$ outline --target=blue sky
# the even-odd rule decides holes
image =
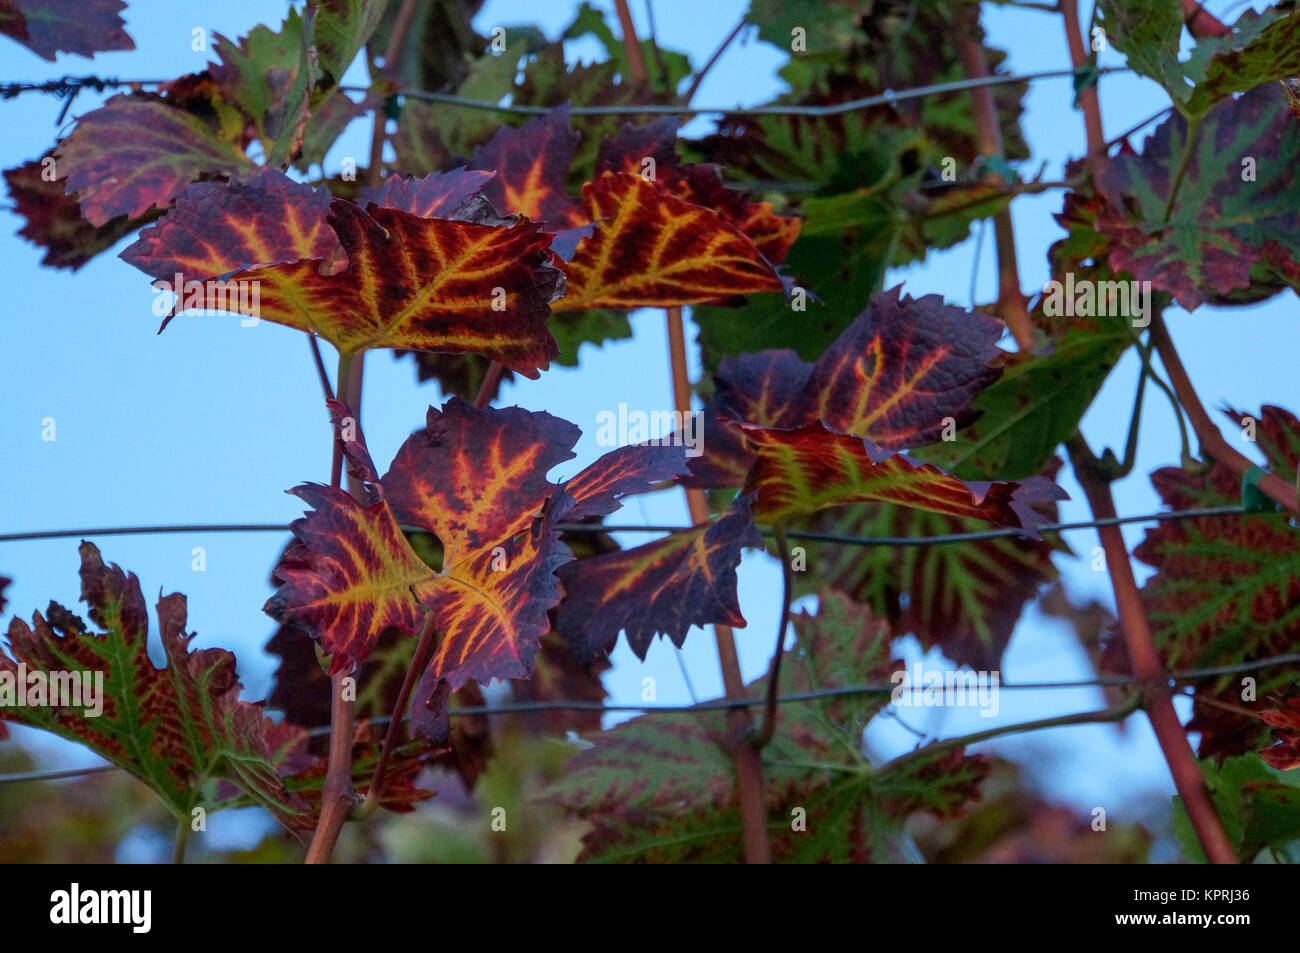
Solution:
[[[0,418],[2,531],[138,524],[290,521],[301,513],[300,501],[282,492],[304,480],[328,480],[331,432],[303,334],[266,322],[245,329],[236,317],[183,317],[158,336],[149,279],[115,257],[125,242],[74,274],[39,267],[40,251],[15,235],[22,222],[10,213],[0,236],[6,290],[0,305],[6,340],[0,356],[5,412]],[[271,590],[268,575],[284,539],[276,534],[197,534],[96,539],[106,557],[137,573],[151,602],[160,590],[186,592],[199,645],[220,645],[236,651],[248,698],[266,694],[273,663],[260,649],[274,628],[260,608]],[[984,747],[1019,761],[1044,791],[1084,812],[1103,805],[1114,822],[1145,819],[1173,787],[1144,717],[1136,716],[1123,732],[1112,726],[1085,726],[1002,739]],[[1170,327],[1206,405],[1254,410],[1265,402],[1300,408],[1294,349],[1263,343],[1288,340],[1295,302],[1289,293],[1250,308],[1168,312]],[[598,456],[595,419],[601,410],[672,408],[663,313],[634,313],[635,340],[584,348],[579,369],[558,368],[506,387],[503,401],[568,418],[585,430],[576,459],[552,476],[567,477]],[[249,0],[207,4],[133,0],[125,13],[136,50],[48,64],[12,42],[0,41],[0,80],[40,80],[72,73],[161,80],[201,69],[211,55],[190,49],[194,26],[237,37],[259,22],[278,24],[284,4]],[[367,356],[362,425],[380,469],[441,396],[433,385],[418,385],[411,363],[376,351]],[[0,543],[0,574],[12,576],[8,612],[28,615],[52,598],[73,606],[78,598],[76,540]],[[1059,178],[1065,159],[1083,152],[1083,131],[1068,79],[1037,81],[1025,100],[1024,132],[1034,155],[1026,174],[1047,161],[1046,178]],[[1064,627],[1031,609],[1016,630],[1001,673],[1009,682],[1088,678],[1087,661]],[[758,104],[782,90],[779,52],[751,37],[730,47],[695,96],[697,105]],[[1009,69],[1020,72],[1069,67],[1060,18],[1024,9],[985,6],[985,23],[993,44],[1010,50]],[[702,63],[745,11],[744,0],[654,0],[658,40]],[[740,600],[750,626],[736,633],[747,680],[765,670],[779,610],[780,576],[773,559],[751,552],[740,569]],[[928,731],[950,734],[1103,705],[1096,689],[1043,692],[1004,691],[997,719],[980,719],[975,711],[948,711],[932,722],[913,711],[908,721]],[[1137,468],[1114,492],[1121,514],[1153,511],[1160,506],[1144,474],[1178,460],[1178,435],[1168,404],[1154,393],[1145,408]],[[30,94],[1,104],[0,164],[8,168],[43,154],[56,134],[57,99]],[[606,683],[616,702],[637,703],[643,676],[656,678],[659,703],[690,701],[672,646],[660,640],[643,666],[620,642]],[[1013,207],[1024,288],[1041,288],[1047,277],[1045,248],[1062,234],[1051,218],[1061,194],[1019,198]],[[969,304],[976,242],[971,241],[889,277],[912,294],[939,293],[955,304]],[[1122,445],[1136,379],[1136,360],[1129,354],[1116,369],[1083,424],[1094,448]],[[1137,124],[1167,104],[1156,84],[1123,73],[1100,81],[1102,109],[1108,137]],[[573,18],[576,3],[488,0],[475,23],[481,34],[498,25],[536,23],[552,38]],[[682,653],[699,698],[721,693],[712,636],[696,630]],[[615,520],[686,523],[684,500],[675,492],[632,502]],[[1112,602],[1108,578],[1081,560],[1058,561],[1074,598]],[[329,170],[367,153],[368,124],[355,124],[325,160]],[[914,744],[913,736],[887,723],[868,733],[872,751],[887,757]],[[19,732],[52,765],[91,764],[89,754]],[[976,299],[997,296],[991,229],[979,258]],[[1066,475],[1063,519],[1089,518],[1075,483]],[[1076,552],[1089,556],[1097,537],[1087,530],[1067,537]],[[91,110],[97,98],[86,93],[73,104],[71,118]],[[192,570],[194,547],[205,548],[206,571]],[[55,419],[57,440],[41,440],[46,417]],[[594,45],[572,44],[573,56],[597,57]],[[644,3],[633,2],[639,30],[647,32]],[[1131,549],[1144,533],[1132,525],[1123,531]],[[1117,53],[1105,51],[1102,65],[1123,63]],[[706,118],[687,128],[692,134],[712,127]],[[596,3],[615,24],[611,2]]]

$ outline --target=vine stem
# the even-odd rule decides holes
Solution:
[[[782,606],[773,655],[769,670],[762,728],[754,743],[760,749],[768,743],[774,735],[778,711],[779,681],[782,662],[785,653],[784,644],[789,623],[793,591],[793,570],[791,564],[789,547],[783,522],[778,522],[773,527],[774,541],[782,564],[783,580]]]
[[[1141,694],[1132,691],[1124,700],[1112,707],[1102,710],[1049,717],[1032,721],[993,728],[971,734],[942,740],[916,749],[887,762],[876,771],[875,776],[877,780],[889,777],[908,765],[921,761],[925,761],[954,749],[961,748],[1005,735],[1079,724],[1114,722],[1121,721],[1141,707]]]
[[[1198,397],[1161,315],[1153,314],[1150,332],[1150,339],[1166,370],[1169,381],[1199,441],[1202,454],[1227,467],[1240,479],[1257,464],[1229,444],[1211,418]],[[1295,488],[1274,474],[1266,474],[1257,482],[1260,490],[1293,514],[1300,514],[1300,505]]]
[[[381,751],[366,798],[359,810],[359,816],[363,818],[373,813],[378,807],[384,791],[388,767],[402,731],[403,721],[412,691],[428,664],[433,652],[436,639],[436,632],[433,613],[429,613],[422,627],[412,661],[405,675],[389,722]]]
[[[760,751],[751,743],[753,724],[750,713],[742,708],[729,712],[727,746],[733,760],[743,832],[746,863],[771,864],[770,847],[767,834],[767,814],[764,802]],[[666,308],[672,382],[676,410],[683,415],[691,412],[691,391],[687,366],[682,311],[680,307]],[[728,625],[714,625],[714,633],[727,699],[743,698],[744,685],[732,630]],[[633,81],[644,86],[647,79],[634,26],[626,0],[615,0],[623,32],[623,40]],[[709,520],[708,507],[702,490],[687,489],[686,496],[692,523],[699,524]]]
[[[1079,92],[1079,103],[1083,113],[1089,164],[1093,164],[1105,153],[1106,145],[1101,116],[1096,83]],[[1076,71],[1085,65],[1089,59],[1080,24],[1078,9],[1078,0],[1061,0],[1060,6],[1072,65]]]
[[[355,806],[356,798],[352,782],[352,754],[354,734],[355,701],[347,698],[349,671],[331,673],[331,731],[327,771],[322,790],[321,812],[306,858],[307,864],[320,864],[328,861],[343,826]],[[336,377],[337,399],[349,407],[352,360],[351,352],[340,352]],[[332,468],[332,486],[339,487],[341,480],[342,443],[336,435],[334,441],[334,460]],[[360,490],[359,486],[349,488],[357,496]],[[349,474],[349,484],[354,482]]]
[[[1013,227],[1009,207],[1004,207],[993,215],[997,251],[999,278],[998,309],[1021,351],[1032,351],[1035,341],[1034,331],[1021,289]],[[979,8],[977,4],[963,5],[957,8],[957,48],[964,70],[970,80],[988,79],[988,73],[983,51],[977,38],[979,31]],[[991,90],[986,86],[971,88],[972,107],[976,128],[976,141],[981,156],[1001,158],[1003,152],[999,118]],[[1002,176],[994,173],[985,177],[985,181],[998,185],[1007,186]]]
[[[767,829],[767,814],[763,796],[763,782],[760,750],[751,743],[753,724],[749,710],[738,709],[730,711],[728,748],[734,764],[747,863],[764,864],[772,862]],[[691,392],[687,369],[682,313],[680,308],[668,308],[667,316],[671,369],[676,409],[685,415],[691,411]],[[732,629],[720,624],[714,626],[715,640],[727,699],[744,698],[744,686]],[[703,492],[695,489],[686,489],[687,502],[692,523],[699,524],[708,520],[708,508]]]
[[[1119,614],[1120,624],[1145,710],[1193,826],[1207,858],[1215,864],[1236,864],[1237,857],[1213,804],[1206,782],[1173,706],[1169,677],[1159,656],[1144,613],[1128,552],[1120,529],[1112,526],[1098,529]],[[1109,480],[1080,432],[1076,432],[1066,443],[1073,469],[1096,518],[1116,515]]]
[[[189,817],[182,816],[178,819],[173,849],[172,862],[175,865],[183,864],[191,830],[191,821]]]
[[[306,857],[307,864],[327,863],[343,826],[356,806],[356,796],[352,781],[352,755],[355,719],[355,691],[351,691],[352,699],[346,698],[350,671],[331,674],[331,735],[328,766],[322,794],[321,814]],[[348,407],[359,423],[365,355],[363,351],[355,354],[340,352],[335,387],[337,399]],[[391,85],[412,22],[418,6],[418,0],[403,0],[384,54],[383,73],[385,81]],[[366,172],[367,187],[379,188],[387,119],[382,99],[374,105],[369,159]],[[342,443],[335,437],[331,479],[333,486],[339,487],[342,475]],[[361,482],[348,474],[348,490],[355,497],[362,498]]]

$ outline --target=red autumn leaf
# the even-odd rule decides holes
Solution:
[[[1002,352],[996,345],[1004,327],[1001,322],[981,314],[946,305],[939,295],[903,296],[899,286],[875,297],[862,315],[839,336],[814,365],[809,383],[812,415],[834,429],[861,436],[891,450],[915,447],[938,441],[949,417],[958,429],[975,419],[969,403],[1001,373],[989,364]]]
[[[675,117],[667,117],[639,127],[626,123],[614,138],[602,140],[597,159],[596,174],[608,171],[645,175],[664,193],[716,211],[723,219],[749,237],[761,253],[773,264],[780,264],[799,235],[800,219],[777,216],[770,203],[751,201],[743,191],[729,188],[724,184],[720,166],[713,164],[690,164],[681,162],[676,149],[679,122]]]
[[[274,766],[261,705],[238,700],[241,690],[232,653],[221,649],[191,650],[186,625],[186,598],[179,593],[160,597],[157,607],[160,635],[168,667],[156,669],[148,654],[148,615],[138,578],[104,562],[94,544],[81,542],[81,597],[90,607],[90,618],[103,632],[95,632],[72,612],[53,601],[45,615],[34,613],[31,626],[15,616],[7,635],[12,655],[0,654],[0,695],[7,680],[11,691],[24,665],[31,685],[31,673],[69,672],[98,684],[102,710],[97,716],[82,707],[0,705],[0,717],[42,729],[78,742],[139,778],[157,794],[176,817],[189,824],[193,808],[204,805],[204,785],[212,778],[233,784],[291,828],[311,828],[309,805],[286,790]]]
[[[984,315],[945,305],[936,294],[915,299],[902,294],[900,285],[878,296],[812,365],[803,361],[792,350],[772,350],[723,360],[714,376],[715,391],[705,410],[705,428],[711,434],[703,455],[691,461],[691,485],[717,487],[740,486],[754,459],[731,422],[786,430],[821,420],[834,430],[856,435],[889,449],[917,447],[938,441],[946,427],[961,428],[978,416],[969,405],[1001,372],[990,363],[1003,353],[996,345],[1003,324]]]
[[[629,550],[567,563],[557,571],[566,593],[557,611],[556,625],[571,641],[581,659],[590,659],[612,649],[619,632],[625,630],[629,646],[643,660],[656,633],[665,635],[680,647],[692,625],[725,624],[741,628],[746,624],[737,602],[735,573],[743,547],[761,548],[762,538],[753,525],[748,497],[741,497],[721,518]]]
[[[554,570],[572,556],[553,526],[555,521],[611,512],[623,494],[644,491],[684,470],[684,450],[678,446],[626,448],[601,459],[566,485],[550,483],[545,474],[569,458],[581,431],[552,415],[514,408],[478,410],[456,398],[440,409],[429,409],[426,428],[407,439],[378,485],[383,497],[365,505],[341,490],[309,485],[293,490],[316,508],[292,526],[300,543],[287,551],[275,575],[282,585],[266,609],[282,623],[300,626],[321,640],[335,671],[345,670],[365,659],[384,630],[391,627],[413,637],[431,612],[439,641],[421,687],[425,700],[444,697],[471,679],[481,682],[527,675],[540,638],[551,627],[547,614],[559,599]],[[442,547],[441,569],[435,572],[420,559],[397,527],[399,520],[436,535]]]
[[[1267,763],[1278,770],[1289,770],[1300,767],[1300,699],[1292,698],[1285,701],[1281,709],[1261,712],[1260,717],[1275,729],[1277,737],[1274,745],[1261,751],[1260,754]]]
[[[283,624],[299,626],[320,638],[324,652],[333,656],[332,671],[349,671],[365,658],[385,629],[394,628],[412,637],[418,632],[426,614],[412,592],[412,586],[430,579],[432,572],[411,549],[385,501],[363,504],[339,488],[308,484],[290,491],[314,508],[308,515],[290,525],[297,542],[285,552],[272,578],[280,585],[263,610]]]
[[[483,188],[484,194],[499,211],[511,213],[544,222],[552,232],[584,224],[587,220],[580,205],[566,193],[566,182],[580,136],[569,127],[569,109],[565,105],[516,128],[504,125],[484,144],[475,148],[470,167],[497,173]]]
[[[342,254],[342,247],[327,221],[331,200],[328,191],[297,183],[275,170],[263,169],[250,177],[225,183],[199,182],[189,186],[159,222],[143,230],[138,239],[119,256],[155,279],[173,281],[178,273],[186,280],[204,281],[250,266],[310,258],[329,259]],[[182,288],[172,288],[179,295]]]
[[[118,217],[98,228],[86,220],[77,201],[65,194],[63,182],[52,177],[57,165],[52,155],[3,171],[15,211],[27,221],[18,234],[46,250],[41,262],[48,267],[77,269],[155,216],[156,212],[137,218]]]
[[[549,236],[531,222],[504,228],[422,217],[372,204],[364,211],[346,200],[333,200],[328,220],[348,256],[348,266],[332,274],[322,274],[323,260],[314,258],[241,270],[229,276],[221,289],[205,286],[203,296],[186,297],[183,306],[232,310],[318,334],[347,354],[378,347],[481,353],[534,380],[559,351],[546,326],[550,302],[563,286],[563,275],[546,263]],[[257,282],[258,298],[231,302],[227,288],[243,281]]]
[[[53,62],[60,51],[91,58],[98,52],[135,49],[134,42],[124,29],[124,22],[120,14],[126,7],[124,0],[80,0],[74,6],[63,0],[5,0],[0,6],[0,32],[16,40],[44,59]]]
[[[1020,484],[1012,482],[965,482],[935,466],[886,449],[853,435],[837,432],[819,422],[784,431],[748,425],[741,428],[758,458],[746,484],[746,492],[756,492],[755,518],[772,524],[844,503],[874,501],[896,503],[937,513],[980,519],[998,526],[1025,528],[1028,535],[1035,535],[1032,526],[1040,520]]]
[[[555,304],[555,312],[604,307],[624,309],[636,307],[686,305],[754,292],[784,290],[779,275],[748,238],[713,211],[665,194],[639,176],[626,173],[604,173],[582,188],[587,218],[596,223],[593,233],[580,241],[573,259],[562,264],[569,281],[565,297]]]
[[[56,153],[60,176],[66,179],[66,191],[76,197],[87,220],[101,227],[120,214],[138,218],[153,207],[164,208],[191,183],[205,177],[237,174],[255,168],[236,143],[219,137],[201,118],[165,100],[141,95],[119,95],[81,118]]]
[[[375,199],[376,204],[426,218],[449,218],[476,193],[483,192],[485,185],[492,180],[492,173],[460,168],[447,172],[436,172],[420,177],[394,175],[387,179]]]

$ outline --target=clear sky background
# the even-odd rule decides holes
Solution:
[[[183,317],[158,336],[149,278],[115,257],[131,238],[74,274],[39,267],[40,251],[14,234],[23,222],[11,212],[0,232],[4,342],[0,349],[0,532],[111,525],[289,521],[302,513],[302,503],[282,492],[302,481],[328,481],[332,436],[304,335],[268,322],[244,329],[237,317]],[[106,558],[138,574],[151,604],[160,590],[186,592],[198,645],[235,650],[248,699],[266,695],[274,662],[261,649],[275,626],[261,611],[284,536],[265,533],[95,538]],[[1139,714],[1125,726],[1083,726],[1005,738],[981,747],[1018,761],[1042,792],[1085,813],[1101,805],[1114,823],[1159,823],[1174,788],[1146,721]],[[1205,404],[1256,411],[1264,402],[1300,409],[1294,346],[1295,299],[1290,292],[1255,307],[1166,312],[1172,332]],[[663,312],[634,312],[635,339],[582,350],[579,369],[560,368],[505,386],[501,401],[571,419],[585,431],[576,459],[551,475],[566,478],[604,451],[595,445],[596,415],[625,401],[633,410],[672,408]],[[43,80],[71,73],[160,80],[203,69],[213,54],[190,49],[194,26],[237,38],[257,23],[278,24],[287,7],[267,0],[225,0],[221,3],[132,0],[124,16],[136,50],[47,63],[13,42],[0,39],[0,80]],[[363,427],[380,470],[441,395],[434,384],[418,385],[411,361],[372,351],[366,361]],[[52,599],[79,607],[77,540],[0,543],[0,574],[11,576],[8,612],[28,616]],[[1064,161],[1084,151],[1082,122],[1067,78],[1037,81],[1025,99],[1024,133],[1034,156],[1021,170],[1059,180]],[[1030,608],[1015,632],[1001,672],[1008,682],[1090,678],[1087,660],[1064,625]],[[776,73],[785,57],[749,34],[725,53],[695,96],[697,106],[761,104],[786,88]],[[945,735],[1102,706],[1100,690],[1002,691],[998,717],[983,720],[975,710],[905,710],[910,725]],[[990,44],[1009,50],[1008,69],[1025,72],[1070,66],[1059,16],[985,5]],[[746,0],[653,0],[658,41],[702,64],[747,8]],[[773,558],[751,551],[740,569],[740,601],[750,626],[737,632],[745,678],[763,674],[779,612],[780,574]],[[1114,491],[1121,515],[1160,508],[1145,474],[1179,460],[1178,432],[1168,404],[1154,391],[1146,402],[1137,467]],[[42,155],[56,136],[57,99],[31,94],[0,104],[0,162],[6,169]],[[659,704],[691,701],[671,644],[658,639],[643,666],[620,640],[606,683],[614,702],[638,703],[646,674],[657,679]],[[1013,203],[1022,281],[1028,293],[1047,281],[1046,248],[1063,234],[1050,216],[1062,206],[1055,191]],[[977,243],[973,240],[889,277],[912,294],[940,293],[953,304],[970,304]],[[1113,373],[1083,424],[1094,449],[1123,445],[1138,367],[1130,353]],[[1099,84],[1106,135],[1113,138],[1168,104],[1154,82],[1114,73]],[[534,22],[553,38],[573,19],[576,2],[488,0],[475,23],[479,31]],[[698,698],[722,693],[712,635],[695,629],[682,653]],[[677,491],[631,502],[614,520],[687,523],[684,499]],[[1108,578],[1079,559],[1057,559],[1073,597],[1113,603]],[[91,754],[26,730],[14,734],[52,766],[94,764]],[[369,122],[355,124],[325,159],[329,171],[367,154]],[[880,718],[867,737],[873,751],[886,758],[915,744],[914,736]],[[263,826],[218,815],[207,836],[241,844],[257,838]],[[975,299],[997,297],[992,229],[979,256]],[[1090,518],[1078,486],[1065,474],[1063,520]],[[1090,529],[1067,535],[1075,552],[1089,558],[1097,536]],[[600,58],[600,49],[587,41],[570,44],[571,57]],[[151,859],[157,845],[126,846],[123,859]],[[97,106],[97,96],[82,94],[68,120]],[[639,33],[648,35],[644,2],[633,0]],[[57,440],[42,442],[42,419],[55,418]],[[206,549],[206,572],[191,569],[196,546]],[[1123,528],[1130,549],[1143,537],[1143,527]],[[686,128],[693,135],[713,128],[707,117]],[[595,2],[617,29],[611,1]],[[1108,49],[1101,65],[1122,65],[1122,57]],[[347,81],[365,82],[356,65]]]

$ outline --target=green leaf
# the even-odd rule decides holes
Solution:
[[[1220,763],[1210,759],[1201,760],[1200,765],[1218,815],[1240,861],[1247,864],[1265,849],[1285,850],[1300,837],[1300,772],[1284,772],[1270,767],[1256,754],[1226,758]],[[1175,835],[1186,856],[1195,862],[1206,863],[1206,859],[1181,797],[1175,796],[1173,826]]]

